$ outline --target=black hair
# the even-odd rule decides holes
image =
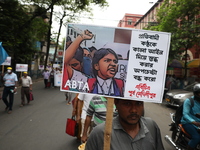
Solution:
[[[69,35],[68,37],[67,35],[66,42],[70,42],[69,41],[71,42],[72,41]]]
[[[97,52],[97,49],[93,46],[88,48],[91,50],[89,51],[93,52],[95,49]]]

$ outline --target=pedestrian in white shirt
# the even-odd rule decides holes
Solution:
[[[2,99],[6,106],[5,111],[9,114],[13,113],[12,112],[12,110],[14,99],[14,93],[16,93],[17,89],[17,83],[18,81],[17,76],[16,74],[12,72],[12,67],[8,67],[7,69],[7,73],[5,74],[3,78],[4,82],[4,88],[3,92]],[[9,102],[7,99],[8,95],[9,97]]]
[[[28,105],[30,102],[30,91],[32,91],[32,81],[31,77],[27,75],[27,72],[24,72],[22,77],[21,80],[22,87],[21,88],[21,103],[20,107],[24,106],[25,104],[25,97],[26,95],[27,103]]]
[[[49,79],[50,74],[48,70],[46,68],[45,71],[43,73],[44,80],[45,88],[47,88],[47,84]]]

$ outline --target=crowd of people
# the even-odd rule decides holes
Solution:
[[[56,75],[61,73],[61,69],[60,69],[56,67],[54,70],[54,68],[49,71],[49,69],[45,69],[42,74],[43,75],[45,88],[50,88],[50,87],[54,88],[55,87],[54,82],[55,84],[54,80],[55,76]]]
[[[81,92],[87,92],[85,93],[81,93],[65,92],[67,104],[73,107],[72,116],[75,116],[76,121],[79,125],[80,131],[77,137],[82,143],[86,143],[85,150],[102,150],[104,143],[104,135],[107,107],[107,98],[101,95],[115,96],[120,98],[114,98],[112,128],[110,149],[113,150],[123,149],[136,150],[164,150],[161,138],[160,130],[156,122],[149,118],[144,116],[144,102],[135,100],[125,99],[120,99],[123,95],[124,81],[114,78],[117,71],[118,63],[118,56],[112,49],[106,48],[102,48],[98,50],[94,47],[86,48],[88,47],[80,47],[80,43],[86,40],[90,40],[93,36],[90,31],[86,30],[82,35],[80,35],[72,42],[70,38],[68,37],[66,42],[67,46],[64,61],[64,70],[69,80],[88,82],[90,89],[89,91],[80,90],[83,88],[72,88],[66,89]],[[11,114],[14,100],[14,92],[15,94],[20,83],[21,87],[21,103],[20,108],[30,103],[30,93],[32,90],[32,85],[33,83],[31,78],[27,72],[23,72],[23,76],[18,79],[16,74],[13,72],[11,67],[7,67],[7,73],[3,76],[4,84],[4,88],[2,96],[2,99],[5,104],[5,111],[9,114]],[[184,104],[183,118],[181,122],[188,133],[192,134],[192,138],[188,144],[188,150],[193,150],[200,141],[200,134],[197,132],[200,126],[200,120],[196,114],[200,114],[200,83],[194,87],[194,101],[195,106],[191,109],[190,102],[187,98]],[[43,73],[44,84],[44,88],[55,87],[54,81],[55,74],[59,74],[60,70],[58,68],[50,70],[45,69]],[[183,88],[185,85],[184,80],[179,79],[172,75],[168,75],[166,78],[166,87],[169,90],[179,88]],[[9,95],[9,100],[7,99]]]
[[[164,149],[162,142],[159,128],[157,124],[151,119],[144,116],[144,102],[140,101],[116,98],[114,99],[113,114],[113,121],[111,139],[111,150],[122,149],[144,149],[160,150]],[[80,129],[79,135],[77,137],[82,143],[86,143],[85,150],[92,150],[94,149],[99,150],[103,149],[105,124],[106,119],[107,105],[107,101],[106,97],[100,96],[96,94],[77,93],[67,92],[66,100],[67,100],[69,105],[72,103],[73,108],[72,115],[76,117],[76,120],[79,125]],[[8,114],[12,114],[12,109],[14,98],[14,94],[17,90],[18,86],[21,85],[21,107],[25,106],[25,105],[30,103],[29,92],[32,91],[32,85],[33,83],[31,78],[27,72],[23,72],[23,76],[18,80],[17,75],[13,72],[11,67],[7,67],[7,73],[3,76],[4,84],[4,88],[3,92],[2,99],[5,104],[5,110]],[[181,121],[186,131],[190,134],[192,138],[188,144],[188,150],[193,150],[200,141],[199,127],[200,127],[199,113],[200,107],[200,84],[196,84],[193,91],[194,93],[193,100],[194,98],[194,105],[191,109],[191,104],[189,99],[185,99],[183,110],[183,117]],[[9,95],[9,100],[6,99]],[[46,83],[45,78],[44,79],[44,83]]]
[[[140,101],[126,99],[114,98],[113,115],[113,121],[111,137],[111,150],[121,149],[156,150],[164,150],[158,125],[151,119],[144,116],[144,102]],[[68,105],[72,104],[73,107],[72,116],[75,116],[76,120],[79,125],[80,129],[79,135],[77,137],[82,143],[86,143],[85,150],[103,150],[105,123],[106,119],[107,105],[107,98],[97,94],[75,93],[70,92],[66,92],[66,100],[68,101]],[[13,72],[11,67],[7,67],[7,71],[3,77],[4,83],[4,88],[2,96],[2,99],[5,105],[5,110],[8,114],[12,114],[12,108],[14,99],[14,95],[17,91],[17,89],[21,84],[21,107],[29,104],[30,102],[29,94],[32,89],[32,85],[33,83],[31,78],[27,72],[23,72],[23,76],[18,80],[17,75]],[[200,110],[200,84],[196,84],[193,90],[194,96],[191,97],[194,99],[194,105],[195,106],[191,107],[191,103],[189,99],[185,99],[183,110],[183,116],[181,122],[185,130],[191,135],[191,139],[188,144],[188,150],[194,150],[197,145],[200,141],[200,136],[199,132],[200,124]],[[45,73],[49,71],[44,71],[44,82],[46,88],[46,77]],[[54,70],[53,73],[54,73],[58,70]],[[7,99],[9,95],[9,100]],[[50,72],[49,77],[50,79]]]
[[[21,102],[20,107],[30,104],[31,99],[33,95],[31,94],[32,92],[32,83],[33,85],[32,79],[28,74],[28,72],[22,72],[21,78],[20,76],[18,80],[18,78],[16,73],[14,73],[12,67],[7,67],[6,73],[4,74],[2,74],[3,86],[4,86],[3,91],[0,96],[0,97],[3,101],[6,107],[5,108],[5,112],[6,112],[11,115],[13,106],[14,98],[14,94],[18,93],[17,92],[18,87],[21,86],[21,92],[20,90],[21,98]],[[48,69],[45,69],[43,73],[44,81],[45,88],[50,87],[54,88],[55,87],[54,82],[54,75],[60,73],[60,69],[56,68],[54,69],[52,69],[49,73]]]
[[[112,131],[111,150],[122,149],[139,149],[137,150],[145,149],[160,150],[164,149],[161,139],[159,127],[157,125],[152,119],[144,117],[144,109],[143,102],[141,101],[115,99],[115,104],[113,107],[113,118],[114,116]],[[106,119],[107,105],[107,99],[102,96],[90,94],[78,94],[74,93],[75,96],[72,102],[73,110],[72,115],[76,116],[76,121],[80,124],[81,130],[79,134],[78,139],[84,143],[86,142],[85,150],[95,150],[102,149],[103,145],[104,129]],[[4,82],[4,89],[2,99],[6,106],[5,110],[8,114],[12,114],[12,109],[14,97],[14,93],[16,92],[20,83],[21,87],[21,107],[25,106],[25,105],[30,103],[29,93],[32,89],[32,80],[27,72],[23,72],[23,76],[18,80],[16,74],[13,72],[11,67],[7,67],[7,73],[3,76]],[[6,99],[9,95],[9,101]],[[118,141],[124,141],[119,143]]]

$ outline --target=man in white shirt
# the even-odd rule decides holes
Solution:
[[[21,80],[22,87],[21,88],[21,103],[20,107],[24,106],[25,104],[25,97],[26,95],[27,103],[28,105],[30,102],[30,91],[32,91],[32,81],[31,77],[27,75],[27,72],[24,72],[22,77]]]
[[[8,67],[7,69],[7,73],[5,74],[3,78],[4,82],[4,88],[2,97],[3,101],[4,102],[6,106],[5,111],[9,113],[7,114],[11,114],[12,112],[12,108],[14,100],[14,94],[17,90],[17,83],[18,81],[17,76],[16,74],[12,72],[12,67]],[[9,95],[9,103],[7,99],[7,98]]]

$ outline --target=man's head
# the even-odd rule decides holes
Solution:
[[[23,72],[24,77],[27,77],[28,72],[27,74],[27,72]]]
[[[110,78],[114,77],[117,72],[118,68],[118,58],[115,52],[111,49],[107,48],[108,49],[104,48],[103,48],[99,49],[99,50],[95,52],[92,62],[93,66],[94,74],[96,77],[97,75],[101,78],[105,80]]]
[[[91,53],[89,49],[85,47],[84,49],[83,47],[83,57],[87,57],[91,58]]]
[[[127,100],[123,99],[119,99],[115,98],[115,103],[117,111],[118,111],[120,122],[123,125],[121,126],[126,125],[136,125],[139,121],[142,115],[143,117],[144,113],[144,105],[143,101]]]
[[[7,71],[9,75],[10,74],[12,73],[12,67],[7,67]]]

